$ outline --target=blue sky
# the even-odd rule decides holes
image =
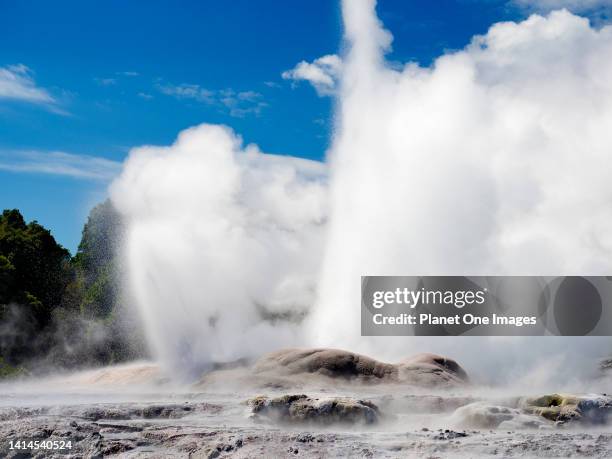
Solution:
[[[0,0],[0,208],[19,208],[28,220],[35,219],[52,230],[58,241],[74,253],[89,209],[105,198],[105,189],[131,147],[146,144],[170,144],[180,130],[203,122],[228,124],[248,142],[257,143],[263,151],[322,160],[330,138],[334,90],[317,90],[290,71],[301,61],[310,61],[339,51],[342,35],[339,4],[331,0],[298,0],[289,2],[265,0],[199,1],[64,1],[44,2]],[[551,3],[572,5],[573,0],[451,0],[423,1],[379,0],[378,14],[395,38],[390,60],[417,61],[426,66],[443,52],[464,47],[474,34],[484,33],[493,22],[521,19],[532,11],[549,8]],[[600,17],[606,14],[596,4],[610,3],[603,0],[586,0],[593,5],[582,12]]]

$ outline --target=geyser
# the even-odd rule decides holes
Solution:
[[[204,125],[182,132],[172,147],[145,147],[132,150],[121,177],[111,187],[112,200],[129,221],[125,246],[130,293],[140,308],[154,353],[168,366],[183,371],[197,371],[212,361],[227,361],[273,349],[296,340],[294,326],[287,320],[276,326],[274,317],[296,317],[296,322],[314,300],[315,276],[321,259],[322,225],[326,217],[325,200],[325,170],[323,164],[296,158],[262,154],[254,145],[242,148],[240,139],[229,129],[217,126]]]
[[[556,368],[547,367],[548,379],[560,379],[580,372],[612,348],[610,339],[573,338],[364,338],[359,334],[360,275],[606,275],[612,272],[611,150],[612,92],[612,27],[592,28],[587,20],[561,9],[545,17],[534,15],[519,23],[495,23],[485,35],[474,37],[466,49],[442,55],[427,69],[410,62],[400,68],[387,65],[383,56],[390,49],[392,38],[375,16],[375,1],[343,1],[343,14],[348,52],[344,58],[335,137],[329,153],[329,222],[316,306],[310,317],[315,343],[341,347],[390,359],[398,357],[408,348],[449,355],[463,363],[471,374],[485,373],[513,383],[533,365],[541,371],[544,363],[556,362]]]
[[[448,353],[473,368],[480,359],[486,368],[504,359],[508,367],[493,373],[507,378],[511,362],[562,354],[573,356],[605,354],[610,348],[610,340],[505,338],[492,348],[488,359],[479,351],[487,339],[364,338],[359,331],[359,281],[361,275],[600,275],[612,274],[611,150],[612,136],[612,27],[592,28],[586,20],[563,10],[544,17],[535,15],[522,22],[497,23],[462,50],[443,55],[426,69],[413,62],[391,68],[383,59],[393,39],[376,18],[374,0],[348,0],[342,3],[346,45],[336,116],[338,122],[326,165],[293,157],[262,154],[254,145],[242,148],[237,137],[226,128],[205,125],[182,132],[174,146],[134,148],[111,192],[113,202],[128,220],[127,258],[130,292],[142,312],[155,354],[173,367],[191,368],[295,344],[329,344],[389,359],[421,351]]]

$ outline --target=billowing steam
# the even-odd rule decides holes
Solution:
[[[254,146],[241,147],[241,140],[225,127],[202,125],[182,132],[172,147],[145,147],[133,150],[121,177],[112,187],[111,194],[116,205],[128,218],[126,249],[131,294],[141,309],[153,350],[162,361],[177,368],[193,370],[212,361],[226,361],[291,342],[294,338],[289,326],[273,326],[276,318],[298,319],[314,301],[315,278],[321,258],[323,224],[326,218],[325,171],[323,164],[296,158],[263,154]]]
[[[596,356],[610,351],[610,341],[593,339],[526,338],[490,340],[483,338],[426,339],[367,339],[359,336],[359,275],[383,275],[604,275],[612,272],[612,162],[612,60],[612,28],[592,29],[587,20],[564,11],[553,12],[547,17],[533,16],[521,23],[496,23],[485,36],[475,37],[466,49],[439,57],[429,69],[410,63],[398,71],[386,66],[383,57],[392,40],[376,18],[373,1],[346,1],[343,6],[346,36],[350,49],[345,59],[337,134],[330,156],[330,224],[319,287],[319,299],[311,318],[317,342],[398,357],[414,351],[429,350],[451,354],[471,367],[501,375],[519,363],[555,364],[571,372],[585,362],[584,355]],[[568,367],[562,356],[574,361]]]
[[[535,15],[520,23],[499,23],[460,51],[441,56],[427,69],[410,62],[400,69],[386,65],[384,56],[393,39],[376,18],[374,0],[347,0],[342,3],[347,53],[343,60],[336,132],[326,165],[294,158],[261,154],[253,145],[242,149],[236,136],[225,128],[205,125],[182,132],[174,146],[163,148],[146,147],[133,150],[122,175],[112,187],[112,199],[129,220],[129,237],[126,248],[132,294],[141,308],[155,352],[168,363],[193,366],[255,354],[274,347],[296,343],[334,345],[390,358],[422,351],[445,351],[474,365],[487,338],[419,341],[413,338],[367,339],[359,335],[359,288],[361,275],[489,275],[493,274],[600,275],[612,273],[612,129],[612,28],[592,29],[587,20],[562,10],[545,17]],[[559,345],[572,356],[607,351],[608,340],[515,339],[497,341],[489,361],[559,355]]]

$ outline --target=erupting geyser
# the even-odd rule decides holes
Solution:
[[[129,222],[126,248],[130,292],[142,312],[154,351],[162,360],[177,367],[196,367],[218,360],[229,360],[296,343],[332,345],[390,358],[422,351],[449,352],[460,361],[475,362],[470,353],[488,338],[418,341],[414,338],[366,338],[359,335],[359,281],[361,275],[600,275],[612,274],[611,154],[612,150],[612,27],[592,28],[587,20],[562,10],[544,17],[535,15],[520,23],[497,23],[462,50],[442,55],[427,69],[413,63],[391,68],[383,59],[393,39],[376,18],[374,0],[343,1],[346,47],[338,96],[336,130],[326,165],[287,156],[264,155],[253,146],[242,148],[236,136],[226,128],[204,125],[183,132],[171,147],[143,147],[132,151],[120,178],[112,185],[112,200]],[[531,360],[560,352],[560,340],[507,338],[491,351],[490,362],[526,359],[522,351],[529,345]],[[610,340],[563,338],[563,352],[596,355],[608,352]]]
[[[324,221],[326,216],[324,183],[325,171],[323,164],[296,158],[262,154],[254,145],[242,148],[240,139],[230,130],[221,126],[203,125],[182,132],[175,144],[168,148],[144,147],[132,151],[122,176],[112,187],[113,199],[119,210],[127,216],[129,228],[125,245],[130,293],[140,308],[153,351],[163,363],[181,371],[198,373],[210,362],[231,360],[273,349],[296,340],[292,323],[276,324],[276,315],[301,317],[314,299],[315,277],[320,262]]]

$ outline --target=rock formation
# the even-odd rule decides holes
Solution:
[[[269,375],[291,377],[303,375],[318,376],[325,378],[358,382],[367,384],[374,383],[394,383],[424,386],[451,386],[463,384],[468,381],[467,373],[463,369],[455,360],[432,354],[421,354],[407,359],[397,364],[381,362],[366,356],[342,350],[334,349],[288,349],[275,352],[265,355],[256,362],[252,370],[255,375]]]
[[[377,422],[379,418],[379,411],[376,405],[368,401],[351,399],[346,397],[340,398],[312,398],[305,395],[286,395],[270,399],[264,396],[256,397],[248,401],[257,420],[262,417],[272,421],[296,423],[313,423],[325,425],[336,423],[357,424],[372,424]]]

